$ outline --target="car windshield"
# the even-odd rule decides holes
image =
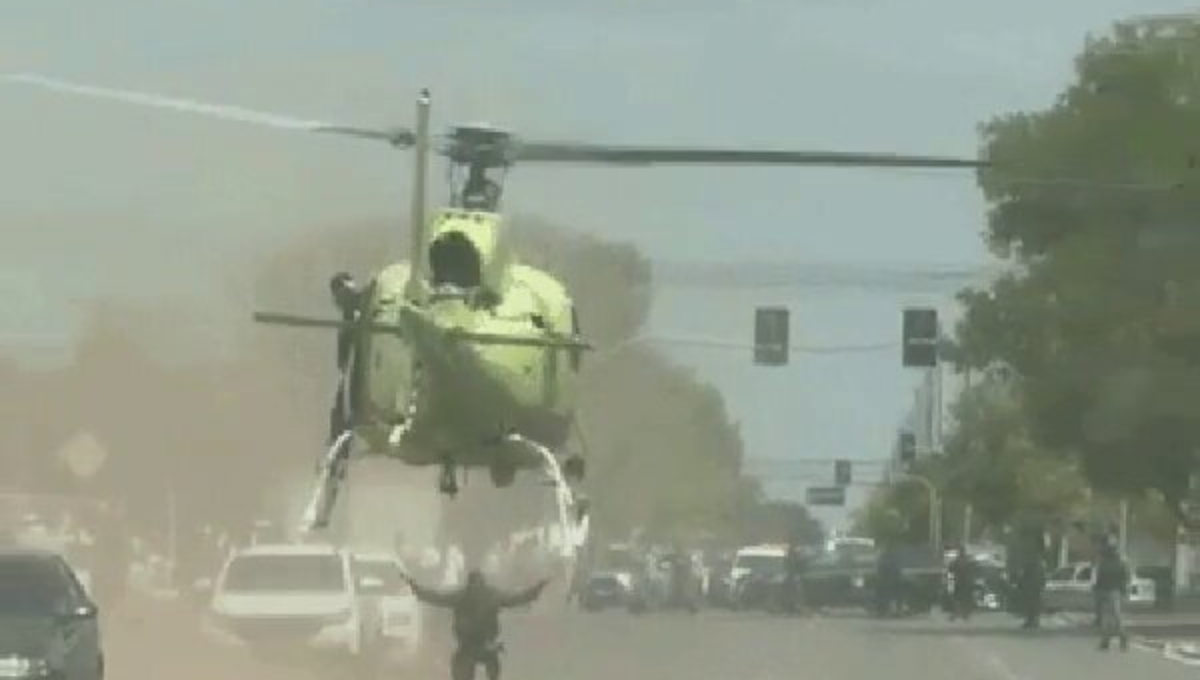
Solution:
[[[342,591],[346,587],[341,560],[335,554],[322,555],[251,555],[239,557],[231,563],[224,582],[224,589],[231,592],[244,591],[291,591],[324,592]]]
[[[54,560],[42,557],[0,557],[0,615],[53,615],[67,610],[73,599],[72,587],[61,568]]]
[[[736,557],[736,565],[738,568],[747,569],[752,573],[756,575],[763,575],[767,576],[781,573],[784,567],[785,559],[783,555],[749,554],[743,554]]]
[[[403,594],[408,592],[408,586],[402,578],[400,571],[395,563],[384,560],[360,560],[355,562],[355,571],[360,584],[360,591],[365,594]],[[370,587],[362,587],[362,579],[369,579],[378,581],[380,585],[374,585]]]

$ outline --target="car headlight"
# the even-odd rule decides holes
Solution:
[[[0,678],[18,678],[22,679],[37,678],[43,678],[50,675],[50,665],[45,659],[13,656],[0,659]]]

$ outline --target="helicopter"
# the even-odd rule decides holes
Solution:
[[[335,273],[329,285],[338,318],[329,319],[270,312],[255,313],[257,323],[335,330],[338,383],[330,413],[329,442],[302,520],[304,532],[326,528],[354,453],[392,458],[412,466],[440,466],[439,490],[451,496],[457,493],[460,469],[487,468],[495,487],[508,487],[520,471],[544,471],[553,483],[568,556],[587,541],[589,504],[581,489],[586,469],[583,453],[563,453],[573,436],[581,441],[574,398],[585,353],[593,348],[583,337],[574,302],[563,283],[548,272],[519,263],[501,212],[502,175],[518,163],[599,164],[632,167],[666,165],[850,166],[888,168],[984,168],[983,160],[876,153],[630,146],[568,142],[531,141],[490,125],[460,125],[435,138],[429,131],[431,96],[426,89],[417,98],[415,127],[386,130],[331,124],[138,92],[76,84],[32,74],[16,74],[4,79],[61,92],[195,113],[280,128],[355,137],[414,152],[411,204],[410,260],[393,262],[360,285],[348,272]],[[426,174],[431,151],[449,161],[449,204],[425,215]]]

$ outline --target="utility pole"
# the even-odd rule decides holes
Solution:
[[[924,486],[928,494],[929,514],[929,532],[931,550],[935,556],[941,555],[941,504],[936,487],[930,479],[920,475],[901,473],[900,481],[911,481],[916,482]]]
[[[1128,499],[1122,498],[1119,505],[1119,528],[1118,541],[1119,549],[1122,555],[1128,556],[1128,541],[1129,519],[1130,510]]]
[[[965,547],[971,541],[971,526],[973,517],[973,506],[969,503],[967,503],[964,508],[964,512],[962,534],[963,543]]]

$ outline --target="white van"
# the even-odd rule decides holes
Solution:
[[[784,573],[787,559],[787,546],[769,544],[767,545],[747,546],[737,550],[733,559],[728,579],[728,585],[733,601],[737,602],[740,598],[742,588],[749,577],[771,579]]]

